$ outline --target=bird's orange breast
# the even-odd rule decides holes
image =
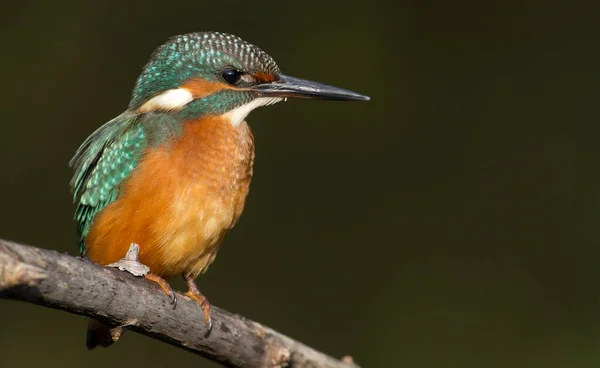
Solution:
[[[185,123],[181,137],[161,146],[148,150],[129,178],[123,183],[120,196],[96,216],[86,240],[87,254],[90,259],[101,264],[109,264],[122,258],[132,242],[140,244],[140,261],[150,267],[151,272],[167,278],[183,274],[194,277],[205,271],[216,255],[219,244],[225,234],[235,223],[243,210],[251,179],[254,154],[253,138],[250,129],[245,122],[235,127],[219,116]]]

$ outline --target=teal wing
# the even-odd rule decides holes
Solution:
[[[143,127],[137,120],[137,115],[125,113],[108,122],[89,136],[80,147],[70,162],[70,166],[74,168],[74,175],[70,183],[76,205],[75,219],[78,224],[78,238],[81,255],[85,254],[85,240],[95,215],[118,197],[121,183],[133,170],[137,164],[146,146],[146,139]]]

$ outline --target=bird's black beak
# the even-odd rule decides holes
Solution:
[[[275,82],[260,84],[252,87],[252,91],[255,91],[259,96],[264,97],[298,98],[305,99],[332,100],[343,101],[369,101],[370,97],[363,95],[344,89],[303,79],[292,77],[285,75],[279,75],[279,79]]]

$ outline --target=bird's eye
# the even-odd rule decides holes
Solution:
[[[235,69],[226,69],[222,71],[221,76],[225,82],[226,82],[231,85],[235,84],[240,80],[242,73]]]

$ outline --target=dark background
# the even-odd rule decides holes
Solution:
[[[600,233],[595,225],[600,213],[600,171],[596,166],[600,92],[599,5],[540,1],[312,1],[293,2],[215,1],[123,1],[19,1],[4,11],[1,29],[0,151],[1,237],[77,255],[67,162],[88,134],[126,108],[134,81],[153,49],[175,34],[214,29],[238,35],[271,53],[285,73],[344,87],[372,96],[369,103],[337,103],[292,101],[256,111],[248,117],[256,138],[255,175],[245,213],[236,228],[227,236],[215,263],[198,283],[213,304],[256,320],[336,357],[350,353],[363,367],[591,367],[600,365]],[[0,366],[5,367],[124,367],[135,362],[146,368],[172,366],[213,367],[204,359],[130,332],[112,348],[87,352],[84,346],[86,321],[78,316],[17,302],[0,300]]]

